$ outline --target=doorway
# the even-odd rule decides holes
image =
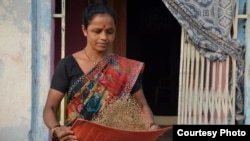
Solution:
[[[181,28],[179,24],[165,6],[162,1],[142,0],[131,1],[127,0],[127,24],[126,57],[145,62],[145,68],[143,76],[143,89],[147,100],[154,114],[158,116],[177,116],[178,98],[178,89],[180,53]],[[81,15],[84,8],[87,4],[87,1],[79,1],[81,0],[71,1],[66,0],[66,34],[65,45],[66,47],[65,56],[81,49],[85,45],[86,41],[81,32]],[[55,66],[60,59],[61,50],[60,49],[61,45],[60,38],[60,19],[55,19],[55,42]],[[56,14],[61,12],[60,6],[61,8],[60,0],[56,0]],[[118,5],[122,7],[123,5]]]
[[[181,32],[181,28],[176,20],[168,10],[162,1],[142,0],[137,0],[135,1],[127,1],[127,57],[130,58],[139,60],[145,62],[145,68],[143,76],[143,88],[145,95],[150,107],[152,108],[153,112],[156,116],[177,116],[178,98],[178,88],[179,72],[180,52]]]

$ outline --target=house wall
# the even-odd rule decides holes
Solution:
[[[46,98],[50,80],[51,72],[51,54],[53,51],[51,48],[52,44],[51,39],[51,29],[54,29],[51,25],[51,2],[54,1],[32,0],[1,0],[0,3],[0,77],[0,92],[1,96],[0,111],[1,115],[0,122],[0,141],[10,141],[14,140],[23,141],[43,141],[47,140],[48,133],[42,119],[42,110]]]
[[[247,18],[248,18],[246,22],[245,31],[245,43],[246,49],[245,62],[246,60],[245,69],[245,79],[244,96],[245,96],[244,100],[245,116],[245,124],[250,125],[250,1],[248,0],[247,0],[246,4],[247,10]]]

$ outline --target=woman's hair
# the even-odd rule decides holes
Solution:
[[[116,25],[116,15],[113,9],[107,5],[107,4],[102,1],[103,2],[96,0],[98,1],[89,1],[89,3],[88,7],[84,10],[82,18],[82,23],[86,29],[89,25],[89,24],[92,20],[97,14],[109,14],[113,19]]]

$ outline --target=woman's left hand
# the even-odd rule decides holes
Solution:
[[[150,124],[149,130],[156,130],[160,129],[160,126],[156,124],[152,124],[151,126]]]

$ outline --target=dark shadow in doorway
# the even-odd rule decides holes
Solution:
[[[127,57],[139,60],[145,62],[145,69],[143,77],[143,87],[146,98],[155,115],[177,115],[178,87],[180,48],[181,27],[176,20],[167,9],[162,1],[142,0],[138,0],[134,1],[128,1],[128,14],[127,21],[128,19],[127,49]]]

